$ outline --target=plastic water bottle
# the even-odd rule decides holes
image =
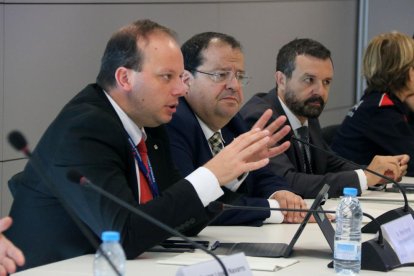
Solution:
[[[336,211],[336,227],[334,249],[334,269],[336,274],[343,275],[358,275],[361,268],[361,233],[362,211],[358,200],[356,196],[358,192],[356,188],[344,188],[344,195]]]
[[[120,273],[123,275],[125,274],[125,267],[126,259],[125,254],[122,247],[119,242],[120,240],[120,236],[119,232],[111,231],[106,231],[101,234],[102,243],[100,246],[101,250],[106,253],[106,254]],[[110,265],[103,255],[98,250],[95,255],[94,264],[94,276],[116,276],[117,274]]]

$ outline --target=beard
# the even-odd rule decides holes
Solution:
[[[298,116],[309,118],[315,118],[319,117],[324,108],[325,103],[321,96],[317,95],[314,95],[304,101],[300,101],[296,96],[294,91],[287,89],[285,93],[285,103],[294,114]],[[319,106],[311,104],[313,103],[319,103]]]

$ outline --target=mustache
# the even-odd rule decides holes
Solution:
[[[304,104],[306,105],[310,103],[314,103],[314,102],[318,103],[322,106],[324,106],[325,103],[321,96],[316,95],[314,96],[313,96],[305,101]]]

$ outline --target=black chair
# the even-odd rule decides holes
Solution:
[[[328,126],[322,128],[322,134],[323,138],[329,146],[330,145],[331,145],[333,141],[333,139],[337,131],[340,126],[340,124],[337,124]]]

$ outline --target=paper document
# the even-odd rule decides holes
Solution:
[[[250,257],[246,257],[246,258],[251,270],[264,271],[276,271],[294,264],[300,261],[294,259],[288,258],[268,258]],[[213,258],[205,253],[197,253],[183,253],[170,258],[156,261],[160,264],[177,265],[191,265],[195,264],[199,262],[207,261]]]

